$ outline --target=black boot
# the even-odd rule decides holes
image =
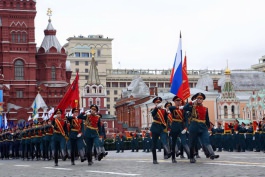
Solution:
[[[194,157],[194,147],[191,147],[190,150],[190,163],[196,163],[196,161]]]
[[[190,157],[190,149],[188,145],[187,144],[183,146],[183,149],[186,153],[189,160]]]
[[[210,157],[210,154],[206,146],[204,145],[202,145],[202,148],[207,159],[208,158]]]
[[[156,151],[157,150],[152,150],[153,160],[153,164],[158,164],[157,160]]]
[[[168,158],[172,157],[171,156],[171,152],[168,145],[164,145],[163,148],[164,146],[164,151],[165,151]]]
[[[219,158],[219,155],[215,155],[211,145],[207,145],[206,148],[208,150],[210,157],[210,159],[214,160],[215,158]]]

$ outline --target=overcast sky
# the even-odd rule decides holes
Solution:
[[[230,69],[248,69],[253,65],[258,63],[258,59],[265,55],[265,0],[163,0],[73,0],[37,0],[37,14],[35,19],[36,37],[37,46],[39,47],[44,37],[43,31],[47,26],[48,22],[47,9],[51,8],[53,12],[51,17],[53,26],[57,31],[57,37],[61,44],[64,45],[68,37],[82,35],[84,36],[101,34],[105,37],[113,38],[112,47],[112,52],[113,68],[148,69],[165,69],[172,68],[178,45],[180,30],[182,34],[182,45],[183,55],[186,53],[188,64],[188,69],[224,69],[228,63]]]

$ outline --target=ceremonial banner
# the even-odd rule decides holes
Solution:
[[[185,54],[184,61],[182,68],[182,73],[183,87],[182,85],[183,93],[183,100],[185,100],[189,98],[190,96],[190,90],[188,77],[187,70],[187,65],[186,56]]]
[[[182,45],[181,34],[180,32],[180,36],[178,48],[175,58],[175,59],[172,70],[170,79],[171,87],[170,92],[176,95],[182,99],[183,99],[182,86],[182,53]]]

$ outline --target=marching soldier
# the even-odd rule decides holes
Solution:
[[[151,126],[152,138],[152,150],[153,160],[153,164],[158,164],[157,160],[156,149],[157,141],[160,136],[163,147],[169,159],[171,156],[171,154],[167,140],[167,129],[168,125],[167,124],[168,120],[166,110],[162,109],[162,99],[161,97],[157,97],[153,99],[153,103],[155,104],[155,108],[153,109],[151,113],[153,117],[153,121]]]
[[[183,114],[183,105],[182,107],[183,102],[182,99],[177,96],[175,96],[172,101],[174,101],[175,105],[175,106],[168,107],[170,111],[172,116],[171,131],[170,133],[172,137],[172,163],[176,163],[175,156],[175,152],[178,157],[180,153],[177,142],[178,137],[180,137],[182,146],[188,157],[189,159],[190,154],[189,145],[188,147],[186,134],[187,132],[187,128],[185,122],[185,120]]]
[[[247,128],[246,126],[247,131],[246,129],[246,149],[249,151],[253,151],[253,132],[254,134],[253,128],[252,121]]]
[[[199,93],[195,94],[195,99],[194,101],[190,102],[184,106],[184,110],[187,111],[191,112],[191,118],[189,128],[190,139],[189,137],[190,143],[190,163],[195,163],[196,161],[194,157],[194,150],[198,137],[201,141],[203,147],[204,145],[206,149],[209,154],[211,159],[219,158],[219,155],[215,155],[211,145],[210,143],[208,129],[210,126],[210,122],[208,112],[208,108],[204,107],[203,104],[202,104],[206,97],[203,93]],[[193,106],[191,108],[190,104],[191,105]]]
[[[75,108],[73,108],[72,111],[73,116],[66,117],[70,123],[70,128],[69,137],[71,150],[70,155],[71,153],[71,164],[74,165],[75,165],[75,161],[74,163],[75,158],[76,146],[79,153],[81,160],[81,162],[84,162],[86,160],[85,157],[85,145],[83,139],[82,131],[83,127],[83,122],[82,120],[77,118],[77,117],[79,113],[79,109]]]
[[[53,128],[52,123],[50,119],[49,120],[48,118],[47,123],[44,127],[45,136],[44,147],[44,158],[48,160],[51,160],[54,155],[54,144],[52,139],[53,135]]]
[[[137,153],[138,152],[139,146],[139,142],[137,132],[133,132],[132,134],[131,145],[132,151],[133,153],[135,149]]]
[[[239,125],[238,133],[239,147],[239,152],[242,151],[240,152],[245,152],[246,148],[245,135],[245,134],[247,131],[245,127],[245,123],[243,122],[242,122],[240,127]]]
[[[84,123],[85,125],[85,136],[84,134],[86,144],[87,146],[87,153],[88,165],[92,165],[92,153],[93,143],[96,148],[97,154],[97,158],[99,162],[103,157],[104,155],[99,145],[100,123],[100,116],[97,115],[98,111],[98,106],[96,105],[91,105],[89,110],[84,113],[81,113],[78,117],[78,119],[81,119],[85,121]]]
[[[65,152],[66,144],[66,140],[68,139],[67,134],[68,133],[67,129],[67,125],[65,121],[61,118],[62,114],[62,111],[59,109],[58,109],[54,112],[54,116],[52,122],[52,123],[54,130],[53,136],[54,150],[54,154],[55,166],[58,166],[58,157],[60,149],[61,147],[62,159],[64,162],[66,159],[66,150]]]
[[[223,144],[222,145],[223,139],[224,129],[222,127],[220,122],[218,122],[218,125],[216,129],[215,130],[215,143],[216,147],[218,150],[218,152],[222,152],[222,148]]]
[[[104,148],[106,136],[105,126],[103,122],[101,122],[100,129],[99,133],[100,131],[100,146],[102,153],[103,151],[104,157],[108,155],[108,152],[105,151],[105,146]],[[102,116],[101,114],[97,114],[101,117],[100,118],[101,120]]]

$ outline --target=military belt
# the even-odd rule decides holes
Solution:
[[[190,120],[196,122],[201,123],[205,123],[207,121],[204,120],[194,119]]]
[[[98,130],[99,129],[91,126],[86,126],[86,127],[94,130]]]
[[[238,133],[241,134],[246,134],[244,133]]]
[[[51,133],[46,133],[46,135],[54,135]]]
[[[80,130],[75,129],[71,129],[71,131],[75,131],[78,132]]]
[[[171,119],[175,122],[182,122],[182,120],[178,119]]]
[[[153,121],[153,122],[159,124],[163,124],[161,122],[154,120]]]

